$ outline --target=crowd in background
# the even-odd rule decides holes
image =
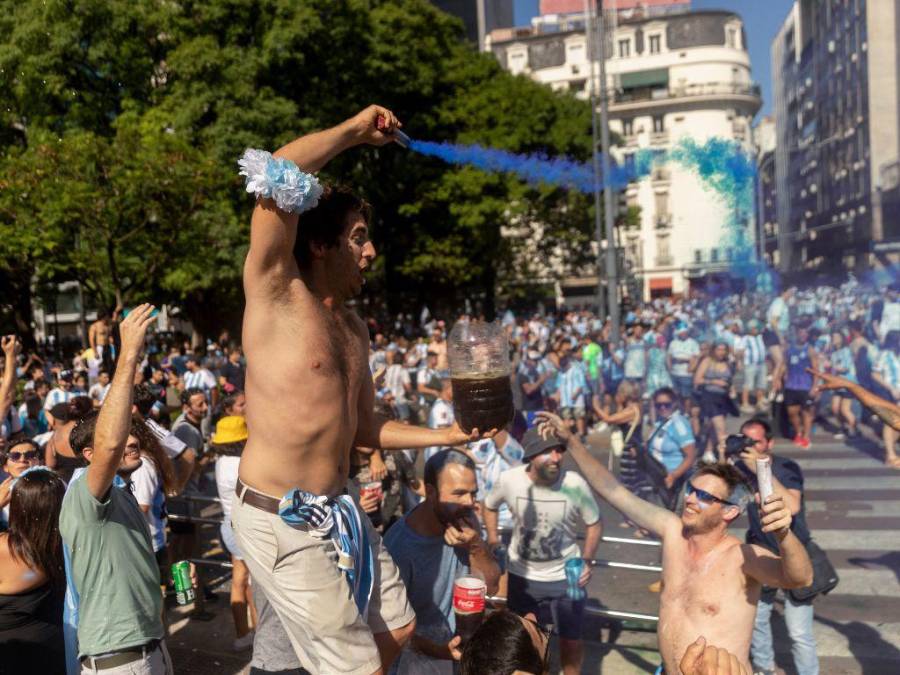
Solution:
[[[824,392],[814,371],[839,375],[897,403],[900,399],[900,304],[896,288],[873,288],[851,281],[840,287],[785,290],[776,296],[745,294],[683,299],[659,298],[626,311],[619,340],[612,340],[612,326],[587,310],[520,314],[507,310],[498,317],[508,334],[515,421],[496,436],[460,447],[458,464],[473,473],[472,500],[479,521],[455,534],[475,566],[481,540],[493,558],[481,566],[488,579],[508,571],[507,594],[523,607],[560,597],[561,560],[574,555],[593,558],[602,530],[597,503],[579,474],[569,470],[569,490],[586,495],[566,521],[528,542],[516,498],[525,493],[523,474],[539,454],[547,472],[535,479],[548,490],[558,480],[562,453],[528,436],[538,411],[556,412],[581,439],[609,430],[621,480],[632,490],[671,509],[677,508],[686,481],[699,464],[725,460],[728,416],[771,416],[774,428],[800,448],[810,448],[815,424],[840,439],[854,439],[870,428],[881,440],[886,466],[897,470],[896,431],[871,419],[845,390]],[[230,526],[228,509],[248,428],[243,420],[245,368],[240,346],[225,334],[202,345],[151,333],[134,373],[134,416],[151,435],[140,439],[141,466],[131,474],[132,493],[146,521],[162,591],[171,590],[170,562],[200,557],[206,545],[193,518],[199,513],[197,497],[219,495],[224,517],[216,540],[234,563],[230,602],[235,624],[234,650],[253,648],[258,673],[295,667],[283,634],[262,648],[258,643],[266,600],[256,598]],[[24,512],[45,523],[57,518],[66,486],[87,461],[69,441],[73,428],[104,405],[122,348],[117,328],[121,312],[100,316],[90,329],[90,347],[74,355],[21,350],[16,338],[4,337],[0,397],[0,528],[27,542],[19,559],[41,572],[25,609],[0,596],[0,639],[11,617],[38,611],[45,619],[34,640],[50,644],[63,626],[47,618],[62,607],[65,578],[54,561],[61,555],[45,533],[15,527]],[[370,318],[370,366],[376,389],[376,408],[384,416],[433,428],[453,426],[454,412],[447,343],[451,321],[436,320],[425,310],[418,321]],[[414,537],[435,523],[409,523],[406,517],[438,487],[447,463],[445,448],[433,447],[421,452],[355,448],[350,469],[362,505],[404,571],[403,556],[423,554]],[[559,633],[563,667],[570,673],[580,669],[580,609],[568,607]],[[440,659],[453,638],[444,617],[419,618],[419,652]],[[446,609],[449,586],[408,591]],[[196,612],[216,598],[200,576]],[[437,545],[434,564],[452,576],[452,562]],[[400,672],[431,672],[409,656]],[[553,551],[540,565],[528,547]],[[55,665],[63,652],[50,650],[41,657]],[[33,472],[40,465],[54,472]]]

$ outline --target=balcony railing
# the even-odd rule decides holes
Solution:
[[[719,82],[712,82],[708,83],[700,83],[688,84],[667,88],[640,88],[627,91],[615,89],[612,93],[612,105],[643,101],[656,101],[692,97],[724,95],[729,96],[744,96],[760,98],[761,94],[760,86],[756,83],[751,84]]]
[[[671,224],[671,214],[658,214],[656,217],[656,227],[661,229],[669,227]]]
[[[656,267],[665,267],[670,266],[674,264],[674,259],[672,255],[661,255],[656,257],[655,261]]]

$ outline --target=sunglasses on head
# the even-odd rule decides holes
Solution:
[[[688,496],[694,494],[698,500],[707,504],[716,503],[732,506],[739,506],[731,502],[720,498],[719,498],[712,494],[696,487],[689,481],[685,483],[685,495]]]
[[[31,460],[36,460],[38,457],[38,453],[34,450],[29,450],[31,451],[19,452],[17,451],[9,452],[8,455],[9,460],[16,462],[24,460],[28,461]]]

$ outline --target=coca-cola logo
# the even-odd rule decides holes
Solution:
[[[468,588],[455,585],[453,597],[453,606],[455,611],[462,613],[475,613],[484,611],[485,601],[485,590],[484,586],[477,588]]]

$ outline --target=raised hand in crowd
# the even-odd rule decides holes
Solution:
[[[693,643],[687,649],[679,664],[681,675],[750,675],[748,669],[740,663],[736,656],[723,649],[707,644],[705,638],[701,636]]]

